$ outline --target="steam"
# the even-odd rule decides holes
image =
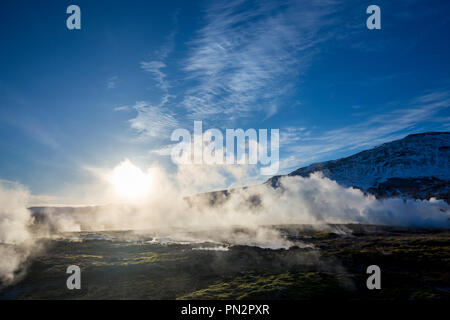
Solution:
[[[64,237],[73,241],[73,235],[67,232],[126,230],[135,230],[135,235],[144,234],[151,237],[155,243],[169,242],[198,244],[198,250],[224,250],[234,245],[243,245],[274,249],[287,249],[295,245],[301,247],[306,245],[297,241],[293,242],[283,235],[277,225],[308,224],[318,229],[329,228],[329,224],[357,223],[390,225],[410,227],[431,227],[450,228],[450,207],[445,201],[433,199],[429,200],[406,200],[395,198],[380,200],[357,189],[344,187],[318,173],[314,173],[309,177],[283,177],[280,181],[280,187],[275,189],[267,184],[260,184],[252,187],[235,189],[226,193],[219,193],[182,197],[183,191],[176,182],[176,178],[170,177],[162,169],[155,167],[152,171],[152,192],[145,201],[129,205],[96,206],[72,209],[48,208],[33,219],[27,209],[28,193],[24,188],[16,184],[0,184],[0,282],[12,282],[23,269],[24,265],[38,246],[38,239],[45,237]],[[195,170],[184,171],[183,176],[187,171],[195,174]],[[32,225],[33,233],[29,232]]]
[[[0,283],[11,283],[23,270],[23,265],[36,247],[35,242],[29,230],[32,220],[31,214],[26,207],[29,195],[26,189],[15,183],[0,181],[0,258]]]
[[[309,177],[283,177],[280,182],[280,188],[274,189],[266,183],[244,189],[235,189],[227,194],[221,193],[199,195],[186,198],[181,196],[182,192],[163,171],[154,169],[153,173],[154,193],[149,195],[146,202],[133,205],[121,205],[86,208],[73,212],[47,211],[46,217],[53,230],[63,232],[67,231],[136,230],[150,229],[171,232],[172,228],[195,230],[214,230],[215,228],[230,229],[236,225],[253,231],[245,235],[249,239],[238,239],[235,234],[218,235],[211,231],[211,241],[227,239],[232,242],[239,244],[249,243],[260,244],[278,243],[280,247],[290,246],[285,240],[281,241],[279,233],[267,226],[295,224],[311,224],[319,228],[329,224],[359,223],[403,226],[410,227],[450,227],[450,207],[445,201],[433,199],[429,200],[408,200],[393,198],[380,200],[357,189],[344,187],[318,173],[314,173]]]

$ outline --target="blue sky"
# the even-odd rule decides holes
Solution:
[[[98,1],[17,1],[1,1],[0,8],[0,154],[0,179],[20,182],[36,195],[60,196],[76,185],[88,184],[93,178],[88,167],[112,167],[127,157],[143,168],[155,162],[172,172],[177,169],[163,151],[170,142],[170,133],[177,128],[192,129],[194,120],[202,120],[205,128],[280,128],[281,174],[313,162],[338,158],[415,132],[432,131],[448,131],[450,127],[450,47],[448,33],[450,26],[450,3],[443,1],[338,1],[330,0],[308,1]],[[66,7],[74,3],[82,9],[81,30],[67,30],[66,25]],[[365,8],[376,3],[381,9],[381,30],[367,30]]]

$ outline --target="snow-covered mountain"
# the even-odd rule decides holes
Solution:
[[[352,186],[380,197],[402,196],[423,199],[434,197],[449,200],[450,180],[450,132],[428,132],[430,133],[412,134],[402,139],[383,144],[370,150],[363,151],[345,158],[312,164],[298,169],[289,174],[289,176],[309,176],[312,172],[320,171],[326,176],[344,186]],[[280,175],[267,180],[274,187],[279,187]]]

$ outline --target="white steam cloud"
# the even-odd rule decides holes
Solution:
[[[214,195],[202,195],[185,198],[181,196],[182,192],[161,169],[152,169],[153,190],[144,203],[132,206],[116,206],[94,207],[74,212],[48,212],[46,216],[54,229],[60,231],[73,231],[88,230],[92,231],[115,230],[131,230],[142,229],[163,230],[171,228],[180,228],[196,230],[206,230],[217,227],[224,228],[238,226],[253,229],[263,226],[291,224],[302,224],[323,225],[331,223],[357,223],[418,227],[450,227],[450,213],[448,204],[441,200],[407,200],[396,198],[380,200],[357,189],[344,187],[318,173],[312,174],[309,178],[297,177],[285,177],[281,179],[281,187],[276,189],[266,184],[259,185],[244,189],[235,189],[227,195],[219,192]],[[255,233],[261,243],[263,237]]]
[[[32,217],[26,206],[27,204],[29,195],[27,190],[20,185],[10,182],[0,181],[0,283],[9,283],[23,272],[23,265],[30,256],[36,247],[36,243],[33,239],[32,235],[29,230],[29,227],[32,223]]]
[[[152,168],[152,190],[144,202],[133,205],[115,205],[64,210],[49,208],[33,220],[26,208],[28,193],[18,185],[6,186],[0,184],[0,199],[2,204],[0,210],[0,280],[5,281],[12,281],[29,257],[40,237],[57,236],[70,237],[74,235],[60,234],[66,232],[120,230],[148,230],[154,238],[164,238],[182,242],[201,243],[209,242],[220,248],[232,245],[248,245],[274,249],[285,248],[300,244],[291,242],[282,235],[275,225],[304,224],[313,225],[319,228],[325,228],[331,223],[351,223],[374,224],[419,227],[450,227],[450,209],[448,204],[441,200],[405,200],[396,198],[380,200],[357,189],[344,187],[318,173],[312,174],[309,178],[297,177],[283,177],[280,182],[281,187],[274,189],[266,183],[244,189],[236,189],[226,194],[221,192],[184,198],[174,178],[167,175],[163,169]],[[29,226],[34,223],[34,233],[30,233]],[[184,233],[174,232],[182,229]]]

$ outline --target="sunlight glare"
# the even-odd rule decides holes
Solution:
[[[152,184],[152,177],[151,172],[144,173],[140,168],[133,164],[130,160],[126,159],[126,160],[122,162],[113,169],[110,175],[110,182],[114,188],[116,193],[120,196],[129,200],[134,200],[141,199],[149,195]]]

